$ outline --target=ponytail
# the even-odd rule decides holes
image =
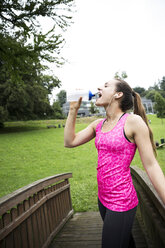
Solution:
[[[146,124],[149,130],[149,133],[151,142],[155,156],[157,155],[156,150],[156,149],[153,138],[153,134],[150,128],[147,117],[145,111],[145,109],[142,103],[140,95],[136,92],[134,92],[127,82],[121,79],[116,79],[117,83],[116,84],[116,91],[119,92],[123,92],[123,95],[119,104],[120,104],[120,108],[121,108],[123,112],[125,112],[133,108],[134,106],[134,114],[136,114],[142,117],[142,118]]]
[[[140,95],[136,92],[132,91],[132,94],[134,98],[134,114],[140,115],[146,124],[149,130],[149,133],[151,142],[155,156],[157,155],[156,150],[155,144],[153,138],[153,134],[150,127],[148,123],[148,121],[145,111],[145,109],[142,103]]]

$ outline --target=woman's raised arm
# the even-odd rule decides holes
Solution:
[[[147,126],[144,122],[141,117],[137,116],[136,116],[133,121],[132,126],[134,126],[134,136],[135,142],[137,145],[139,152],[144,168],[146,171],[152,183],[163,202],[165,205],[165,177],[155,157],[150,139],[149,135],[149,131]]]
[[[71,102],[70,104],[70,108],[64,131],[64,146],[67,147],[71,148],[74,147],[81,145],[89,141],[95,137],[95,130],[97,123],[101,120],[97,120],[91,123],[88,127],[81,131],[77,133],[75,133],[75,128],[76,118],[78,110],[79,109],[81,104],[82,98],[80,98],[78,102]]]

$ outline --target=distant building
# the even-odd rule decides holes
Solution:
[[[82,101],[80,108],[78,111],[78,115],[81,116],[90,116],[91,114],[90,110],[91,104],[91,102],[90,101],[86,102],[84,102]],[[69,112],[69,102],[67,102],[64,104],[63,105],[62,109],[64,114],[67,116]],[[98,111],[99,112],[96,114],[101,115],[105,116],[105,111],[103,107],[96,107]]]
[[[82,103],[79,110],[78,111],[78,115],[81,116],[89,116],[91,115],[90,111],[91,103],[90,101],[86,102],[82,102]],[[154,108],[153,110],[154,103],[149,99],[142,97],[141,99],[146,111],[146,113],[154,113]],[[67,116],[69,112],[69,102],[64,103],[62,109],[64,114]],[[103,107],[97,107],[98,113],[98,115],[104,116],[106,115],[105,110]]]
[[[141,99],[146,111],[146,113],[154,113],[154,107],[153,109],[154,104],[151,100],[144,97],[141,98]]]

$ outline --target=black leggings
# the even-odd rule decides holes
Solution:
[[[136,246],[131,232],[136,211],[137,207],[134,208],[130,210],[123,212],[118,212],[107,209],[98,199],[98,204],[100,213],[103,220],[104,221],[102,235],[102,248],[136,248]]]

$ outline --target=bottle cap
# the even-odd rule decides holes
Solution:
[[[91,91],[89,91],[89,100],[91,100],[94,95],[95,97],[94,93],[93,95]]]

